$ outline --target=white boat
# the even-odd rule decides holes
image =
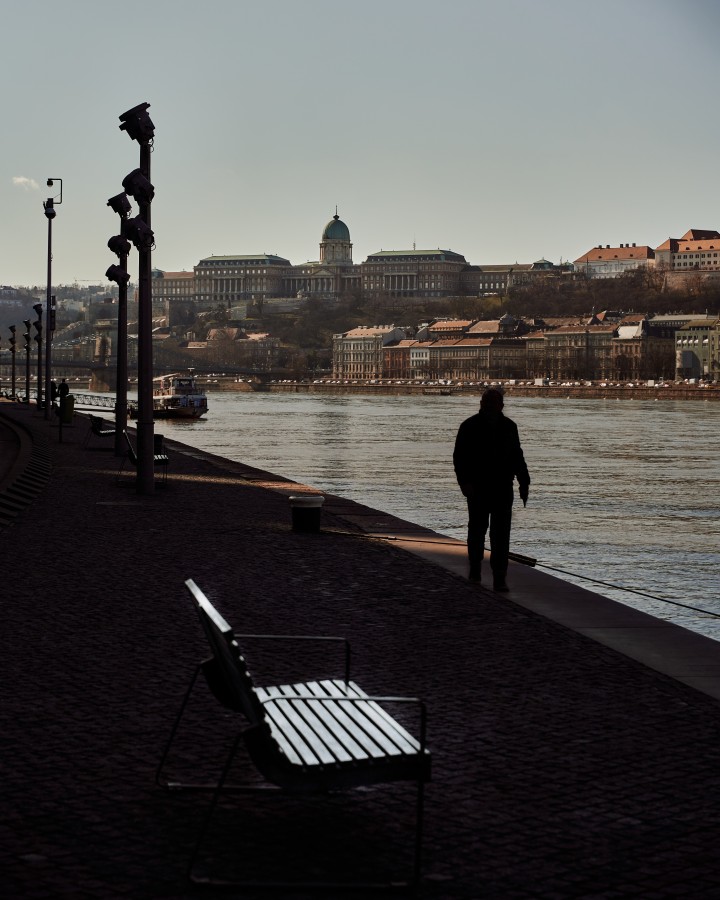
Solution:
[[[184,375],[178,373],[160,376],[153,379],[153,418],[159,419],[182,418],[194,419],[202,417],[208,412],[207,398],[204,390],[199,386],[195,377],[192,373]],[[129,408],[130,417],[134,419],[137,415],[137,403],[133,402]]]

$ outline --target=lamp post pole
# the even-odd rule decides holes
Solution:
[[[26,343],[26,376],[25,401],[29,406],[30,402],[30,366],[31,334],[30,335],[31,324],[30,320],[24,320],[24,324],[26,329],[24,336]]]
[[[16,326],[12,324],[9,328],[11,335],[10,341],[11,361],[11,399],[16,400]]]
[[[126,192],[131,194],[139,205],[140,215],[132,222],[135,235],[132,239],[138,249],[139,257],[138,286],[138,367],[137,474],[136,489],[139,494],[152,494],[154,490],[154,454],[152,324],[151,251],[153,240],[150,209],[154,191],[150,182],[150,162],[151,146],[154,135],[154,125],[148,113],[149,103],[142,103],[122,114],[120,128],[140,144],[140,163],[139,170],[130,174],[123,182]]]
[[[37,316],[37,321],[33,323],[37,333],[34,338],[37,342],[38,346],[37,367],[37,383],[36,400],[38,408],[41,409],[43,404],[42,358],[43,354],[43,327],[42,320],[43,308],[41,302],[32,306]]]
[[[154,432],[153,407],[152,305],[151,282],[151,248],[146,244],[139,249],[138,289],[139,293],[138,310],[138,450],[137,492],[143,494],[152,493],[154,489]],[[140,143],[140,172],[150,182],[150,145],[147,140]],[[140,198],[139,205],[140,216],[150,230],[151,227],[151,200]]]
[[[108,246],[118,256],[119,264],[108,269],[105,276],[118,284],[118,325],[116,351],[116,394],[115,417],[115,456],[123,456],[127,452],[124,434],[127,424],[127,286],[129,279],[127,272],[127,265],[130,243],[126,238],[127,216],[130,210],[130,204],[125,193],[111,197],[107,204],[120,216],[120,233],[108,241]]]
[[[50,405],[51,397],[51,355],[52,337],[55,326],[55,317],[54,298],[52,294],[52,222],[56,214],[54,198],[49,198],[43,204],[45,216],[48,220],[47,278],[46,308],[45,361],[45,419],[49,421],[51,413]],[[56,178],[47,178],[47,186],[51,187],[56,181],[60,183],[60,195],[57,201],[58,205],[62,203],[62,179]]]
[[[52,221],[55,217],[55,201],[51,196],[42,204],[48,223],[48,269],[45,318],[45,418],[50,419],[50,341],[52,333],[50,319],[52,304],[51,296],[52,292]],[[60,184],[60,202],[62,202],[62,182],[59,178]],[[47,183],[50,188],[54,179],[48,177]],[[40,387],[38,383],[38,398],[40,395]]]

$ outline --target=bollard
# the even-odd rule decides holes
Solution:
[[[69,393],[68,395],[60,399],[60,424],[71,425],[73,421],[75,397]]]
[[[292,520],[292,528],[293,532],[310,533],[319,533],[320,529],[321,513],[324,497],[320,495],[306,495],[302,496],[294,495],[289,497]]]

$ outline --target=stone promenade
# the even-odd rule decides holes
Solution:
[[[320,535],[293,533],[286,496],[304,489],[275,476],[170,442],[168,486],[140,497],[104,438],[82,446],[89,423],[80,415],[60,435],[38,412],[0,401],[0,493],[26,464],[34,468],[16,503],[0,508],[2,650],[0,884],[5,898],[181,898],[217,895],[188,885],[186,867],[207,802],[205,794],[166,792],[154,785],[155,768],[194,667],[208,653],[183,581],[192,576],[239,632],[346,636],[353,644],[353,677],[370,693],[423,697],[427,705],[434,780],[428,785],[423,879],[417,896],[435,900],[490,898],[720,898],[720,710],[716,699],[518,603],[517,599],[466,582],[461,573],[410,550],[429,533],[339,498],[328,498]],[[307,804],[251,795],[234,796],[219,812],[215,863],[252,875],[301,876],[406,873],[412,793],[384,786]],[[238,723],[212,703],[202,686],[194,695],[171,764],[178,775],[216,777]],[[341,673],[340,660],[261,658],[248,657],[261,682]],[[511,570],[508,581],[548,598],[564,585],[529,569]],[[405,536],[395,543],[369,537],[380,532]],[[30,432],[31,442],[17,438],[18,425]],[[305,898],[302,891],[287,891],[284,898]]]

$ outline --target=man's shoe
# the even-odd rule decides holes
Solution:
[[[504,593],[509,591],[508,586],[504,578],[494,580],[493,588],[496,592],[500,592]]]
[[[481,582],[481,566],[478,564],[471,564],[469,569],[468,580],[472,582]]]

